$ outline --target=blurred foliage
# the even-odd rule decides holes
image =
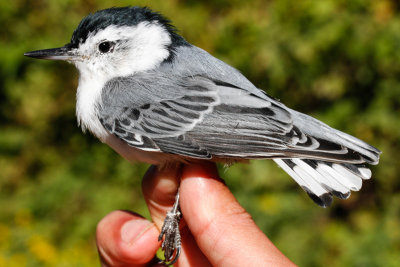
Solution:
[[[380,164],[373,169],[374,178],[364,183],[364,188],[344,201],[336,200],[331,208],[323,209],[316,206],[290,178],[270,161],[254,161],[247,165],[239,164],[220,172],[242,204],[252,215],[259,226],[290,259],[301,266],[398,266],[400,259],[400,187],[398,155],[400,148],[400,6],[396,0],[307,0],[301,1],[279,0],[212,0],[196,1],[190,0],[116,1],[40,0],[34,1],[15,0],[0,2],[0,173],[0,266],[98,266],[94,238],[96,223],[113,209],[132,209],[148,216],[140,190],[140,179],[148,166],[141,164],[130,164],[91,136],[82,134],[76,125],[74,106],[77,73],[72,66],[65,63],[32,60],[21,55],[26,51],[60,46],[66,43],[82,17],[95,10],[116,5],[146,5],[167,15],[187,40],[239,69],[253,82],[291,107],[310,114],[333,126],[369,142],[384,151]]]

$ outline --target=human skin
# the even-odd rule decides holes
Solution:
[[[144,177],[142,185],[143,193],[151,215],[152,222],[132,212],[124,211],[113,211],[100,221],[97,228],[97,244],[102,266],[161,266],[154,257],[161,244],[157,240],[167,211],[171,209],[174,202],[180,179],[180,205],[183,216],[181,223],[182,251],[180,258],[173,266],[296,266],[278,250],[268,238],[256,225],[249,214],[240,205],[230,191],[219,177],[215,164],[211,163],[197,163],[199,164],[172,167],[160,169],[154,166],[150,167]]]

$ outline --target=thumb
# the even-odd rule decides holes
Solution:
[[[219,177],[215,164],[207,163],[193,165],[186,165],[182,171],[182,180],[180,190],[180,202],[181,208],[188,226],[200,248],[212,265],[217,266],[289,266],[293,265],[272,243],[255,224],[251,217],[237,201],[230,191]]]

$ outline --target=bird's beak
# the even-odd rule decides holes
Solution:
[[[75,49],[75,51],[66,46],[63,47],[33,51],[24,53],[24,56],[40,59],[57,60],[73,61],[78,60],[79,56]]]

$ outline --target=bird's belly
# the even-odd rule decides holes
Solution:
[[[137,162],[135,161],[143,162],[155,165],[167,165],[173,162],[177,163],[178,162],[186,162],[185,158],[178,155],[169,154],[161,152],[150,151],[146,151],[130,146],[126,143],[113,135],[109,135],[105,138],[104,142],[108,145],[124,158],[132,162]]]

